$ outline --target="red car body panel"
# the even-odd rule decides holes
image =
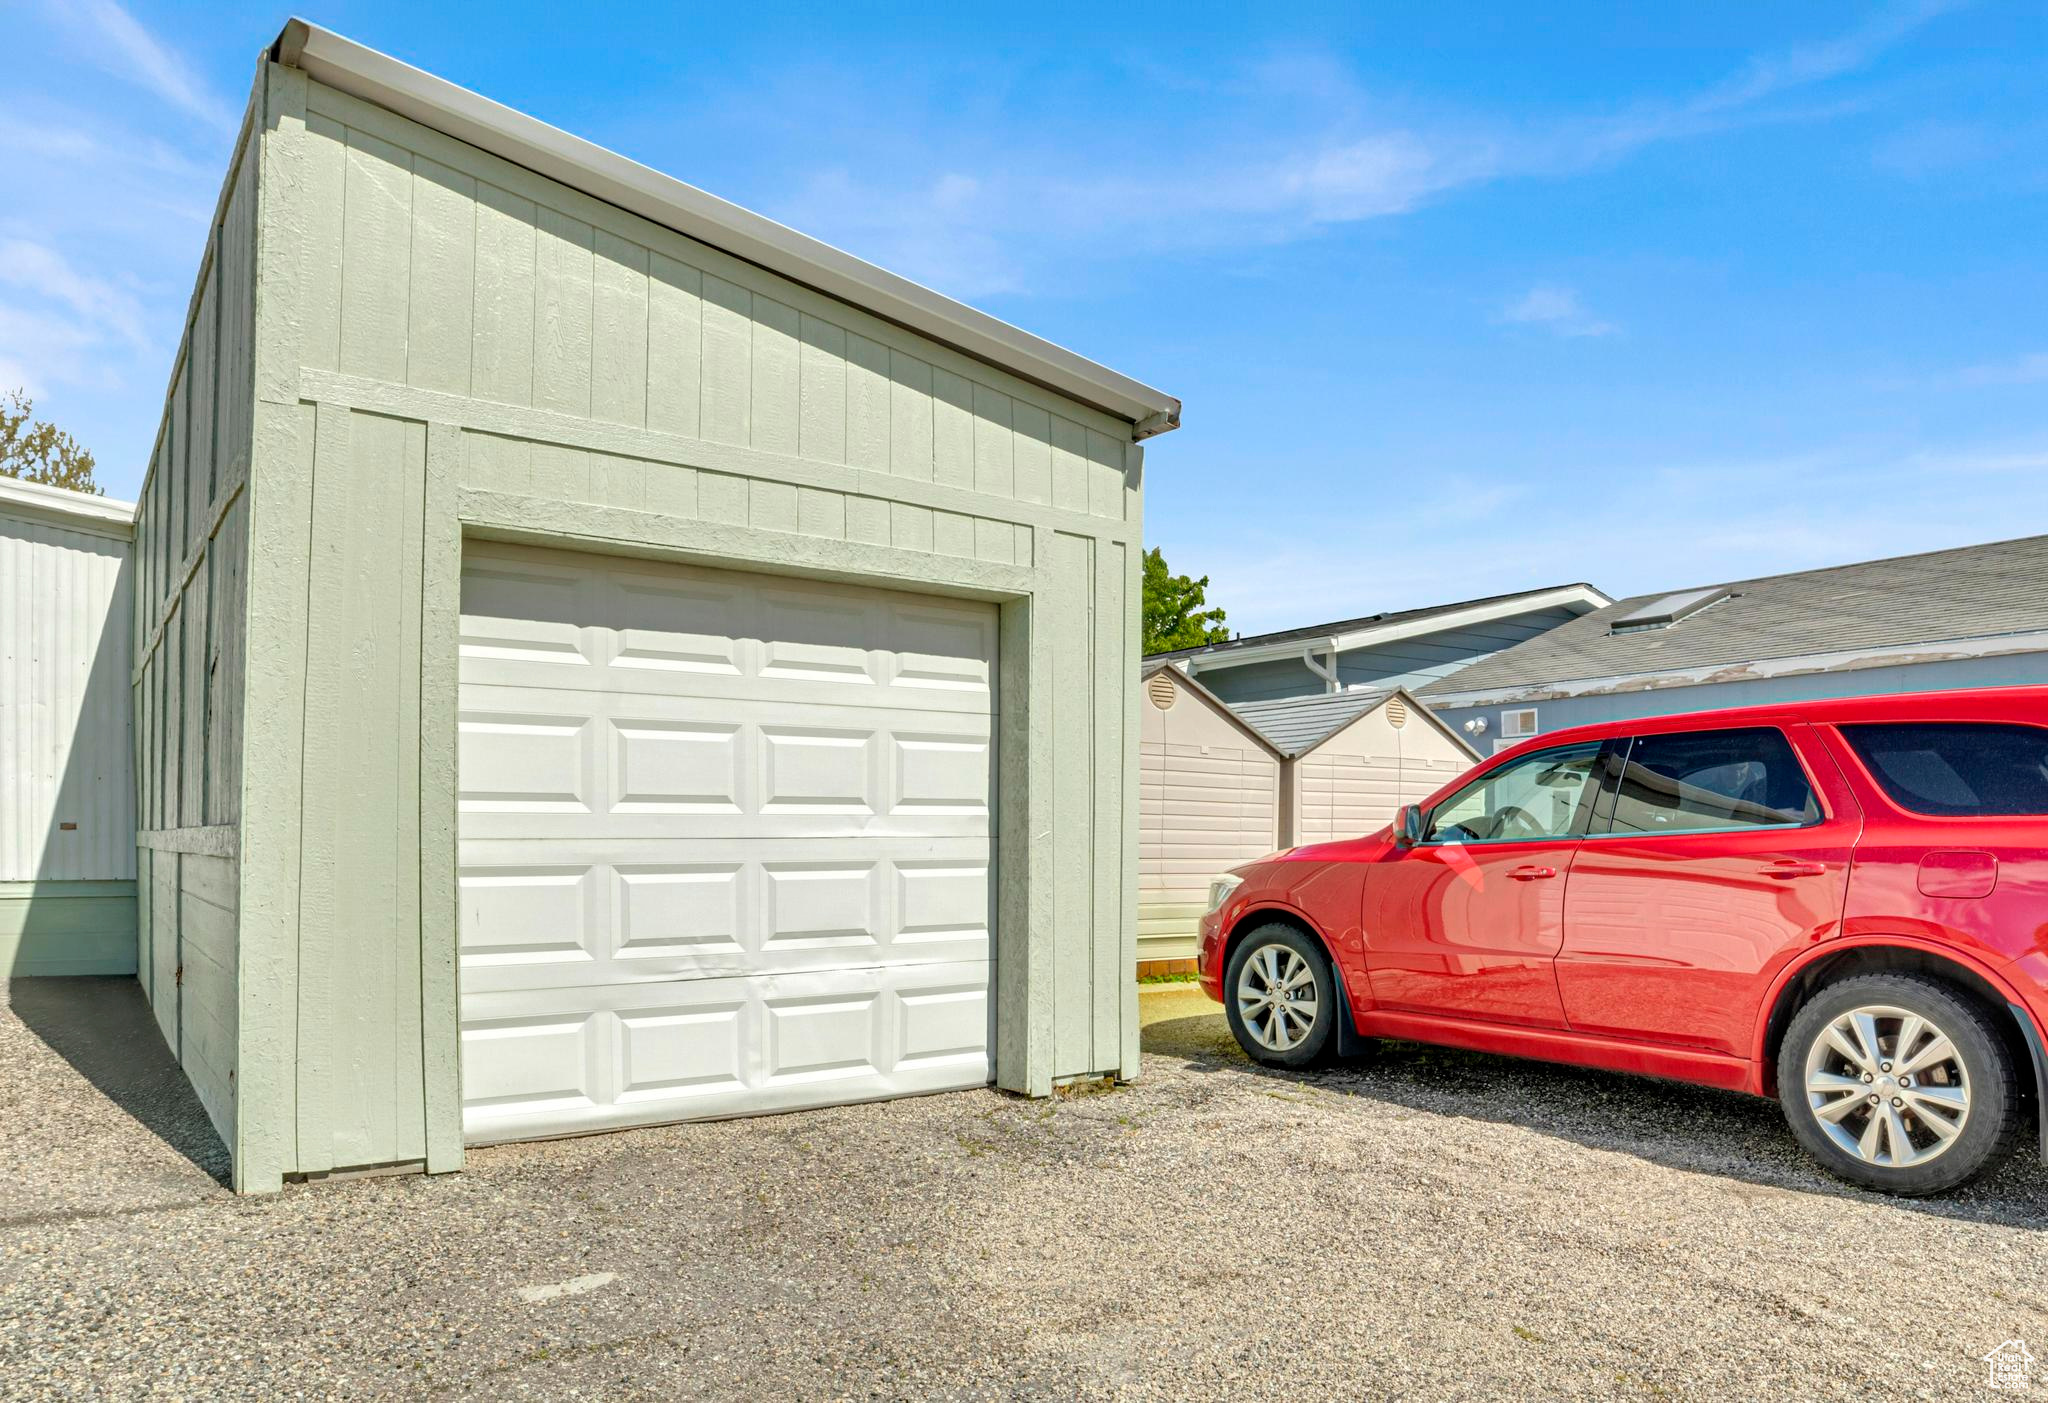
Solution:
[[[1242,882],[1202,923],[1198,979],[1219,1001],[1232,936],[1284,915],[1320,936],[1338,970],[1355,1032],[1596,1066],[1768,1094],[1773,1080],[1767,1057],[1770,1018],[1783,991],[1818,958],[1866,946],[1916,951],[1966,970],[2009,1002],[2034,1048],[2037,1074],[2048,1076],[2039,1031],[2048,1025],[2048,816],[1950,818],[1912,813],[1889,798],[1837,727],[1858,722],[1988,722],[2048,727],[2048,687],[1831,700],[1601,724],[1541,736],[1490,759],[1429,797],[1425,811],[1484,773],[1531,752],[1576,742],[1705,730],[1777,728],[1792,746],[1822,812],[1809,826],[1399,846],[1388,829],[1355,839],[1295,849],[1236,870]]]

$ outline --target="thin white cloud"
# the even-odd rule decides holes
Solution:
[[[83,273],[55,249],[23,238],[0,239],[0,284],[66,308],[82,329],[97,339],[117,339],[138,350],[149,349],[142,306],[130,292],[98,277]]]
[[[178,54],[155,37],[115,0],[73,0],[49,7],[72,27],[87,30],[107,47],[103,53],[96,48],[102,67],[128,76],[166,102],[215,127],[232,126],[236,113],[205,84]]]
[[[43,395],[58,385],[105,386],[119,379],[100,336],[89,326],[72,317],[0,302],[0,347],[6,347],[0,363],[0,392],[22,387],[32,396]]]
[[[759,129],[764,104],[787,122],[794,104],[830,109],[835,127],[849,110],[899,114],[893,123],[870,117],[858,135],[881,159],[862,162],[860,177],[837,165],[801,174],[794,191],[751,193],[790,222],[948,291],[968,297],[1041,285],[1065,252],[1094,257],[1200,248],[1240,248],[1308,238],[1330,227],[1402,215],[1457,191],[1509,179],[1568,177],[1626,158],[1648,146],[1748,124],[1826,115],[1786,109],[1781,98],[1855,73],[1950,5],[1943,0],[1891,6],[1844,36],[1755,58],[1727,78],[1678,100],[1542,126],[1436,115],[1400,120],[1328,56],[1294,54],[1256,61],[1209,92],[1212,121],[1186,130],[1092,129],[1080,137],[1045,127],[995,143],[985,124],[961,115],[952,96],[896,91],[874,101],[854,100],[866,79],[807,73],[805,91],[781,87],[732,99],[732,121]],[[1074,177],[1076,140],[1103,151],[1148,151],[1153,159],[1096,181]]]
[[[1567,338],[1602,337],[1615,334],[1619,329],[1615,324],[1597,316],[1584,306],[1573,289],[1541,283],[1502,307],[1497,320],[1512,324],[1533,325]]]

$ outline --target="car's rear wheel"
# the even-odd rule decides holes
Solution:
[[[1822,1165],[1837,1176],[1881,1191],[1910,1196],[1944,1192],[1985,1172],[2009,1148],[2016,1128],[2018,1098],[2014,1058],[1984,1012],[1968,995],[1933,979],[1903,973],[1854,976],[1823,988],[1801,1007],[1789,1028],[1778,1058],[1779,1097],[1793,1132]]]
[[[1226,1013],[1234,1035],[1251,1059],[1268,1066],[1300,1068],[1319,1064],[1334,1050],[1336,1021],[1340,1015],[1341,1001],[1330,961],[1316,942],[1294,926],[1271,922],[1240,937],[1227,965],[1224,986]]]

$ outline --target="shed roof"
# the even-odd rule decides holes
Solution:
[[[1469,752],[1472,747],[1404,688],[1380,689],[1361,688],[1339,692],[1247,702],[1230,707],[1242,721],[1263,736],[1286,759],[1296,758],[1313,750],[1358,719],[1377,710],[1397,696],[1408,701],[1414,722],[1441,730]]]
[[[1577,683],[1576,693],[1624,688],[1631,677],[1699,673],[1688,681],[1713,682],[1715,671],[1759,662],[1827,657],[1831,666],[1855,665],[1843,655],[1874,654],[1872,661],[1897,662],[1896,650],[1999,639],[2048,630],[2048,535],[1726,583],[1730,595],[1667,626],[1614,633],[1612,623],[1671,593],[1635,596],[1579,617],[1463,669],[1422,689],[1423,696],[1436,702],[1451,696],[1505,697]]]
[[[1456,626],[1462,616],[1479,613],[1499,613],[1505,608],[1541,608],[1557,602],[1589,609],[1610,603],[1608,596],[1583,581],[1405,610],[1392,611],[1236,638],[1221,642],[1150,655],[1163,661],[1199,657],[1205,665],[1216,665],[1236,654],[1258,652],[1293,643],[1332,642],[1343,648],[1372,642],[1376,634],[1410,625]]]
[[[1182,407],[1178,399],[866,261],[303,19],[293,18],[269,51],[276,62],[305,71],[310,77],[853,305],[1132,424],[1137,439],[1177,428]]]
[[[128,539],[132,534],[135,503],[20,480],[0,475],[0,516],[51,522],[72,529]]]

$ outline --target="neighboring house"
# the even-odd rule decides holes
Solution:
[[[1243,637],[1216,644],[1153,655],[1147,662],[1170,661],[1229,704],[1336,692],[1351,687],[1416,690],[1612,602],[1591,585],[1578,583]]]
[[[1423,700],[1488,753],[1534,735],[1584,723],[1794,700],[1912,691],[2048,683],[2048,536],[2041,536],[1624,599],[1566,624],[1423,689]]]
[[[135,830],[130,691],[133,598],[129,568],[133,504],[0,476],[0,976],[131,974],[136,971]]]
[[[1476,758],[1471,748],[1405,690],[1356,691],[1228,706],[1169,662],[1155,659],[1145,667],[1141,767],[1138,973],[1177,973],[1190,968],[1210,882],[1219,873],[1283,847],[1364,835],[1388,822],[1400,804],[1422,798],[1462,772]]]
[[[1173,398],[798,234],[316,27],[294,20],[264,59],[206,249],[137,525],[143,986],[250,1192],[361,1165],[459,1169],[466,1144],[982,1085],[1045,1096],[1061,1082],[1138,1073],[1135,985],[1141,440],[1178,424]]]

